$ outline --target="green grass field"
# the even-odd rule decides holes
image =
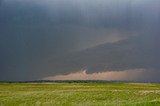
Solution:
[[[160,85],[158,84],[143,84],[111,83],[0,83],[0,106],[160,106]]]

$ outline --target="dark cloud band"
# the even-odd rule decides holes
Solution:
[[[121,0],[78,0],[56,0],[0,0],[0,66],[0,80],[33,80],[43,78],[52,74],[53,75],[75,72],[83,68],[87,68],[89,73],[94,73],[106,70],[116,70],[139,69],[139,68],[159,70],[159,53],[159,31],[160,23],[159,19],[160,15],[160,4],[159,0]]]

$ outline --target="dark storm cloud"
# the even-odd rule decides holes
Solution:
[[[118,43],[108,44],[108,43],[92,48],[79,52],[74,53],[60,58],[54,59],[52,60],[54,61],[50,61],[50,63],[55,65],[50,65],[51,69],[59,70],[72,70],[73,72],[77,70],[83,69],[83,68],[88,70],[86,71],[90,73],[94,72],[98,72],[100,71],[102,72],[108,70],[112,70],[119,71],[133,69],[149,69],[159,71],[160,65],[159,66],[160,61],[159,56],[160,58],[160,49],[156,42],[158,43],[159,39],[158,36],[160,35],[153,35],[146,39],[146,36],[138,36],[117,42]],[[63,69],[63,67],[67,68]],[[69,71],[64,71],[67,72]]]
[[[119,0],[53,0],[4,0],[0,0],[0,66],[0,80],[29,80],[42,78],[51,75],[68,73],[79,70],[83,68],[88,68],[88,72],[96,72],[101,71],[104,69],[111,69],[120,70],[132,68],[154,68],[158,69],[159,56],[157,51],[159,47],[154,45],[159,45],[159,39],[160,15],[160,8],[158,0]],[[96,46],[104,43],[104,47]],[[130,48],[134,48],[133,53]],[[138,54],[133,55],[134,52]],[[118,42],[122,42],[119,45]]]
[[[0,0],[0,5],[1,7],[2,0]]]

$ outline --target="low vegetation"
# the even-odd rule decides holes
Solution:
[[[158,84],[128,83],[95,83],[91,82],[85,83],[79,83],[75,82],[71,83],[57,83],[53,82],[55,83],[0,83],[0,106],[160,106],[160,85]]]

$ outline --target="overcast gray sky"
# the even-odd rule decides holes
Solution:
[[[63,75],[65,74],[76,73],[83,69],[89,74],[102,72],[113,71],[140,70],[146,70],[146,73],[138,77],[146,77],[138,79],[160,81],[157,75],[159,73],[160,63],[159,59],[160,57],[159,37],[160,33],[159,29],[160,27],[160,0],[0,0],[0,80],[14,81],[33,80],[42,79],[51,76]],[[147,77],[149,73],[151,76]],[[130,77],[130,74],[126,75]]]

